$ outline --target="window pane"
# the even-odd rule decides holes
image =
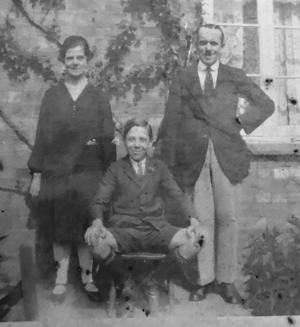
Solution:
[[[257,24],[257,4],[256,0],[224,0],[220,1],[216,0],[214,2],[214,22],[222,22],[239,24],[244,23]]]
[[[275,28],[275,41],[276,75],[279,76],[300,76],[300,29],[288,27],[300,27],[300,4],[294,4],[289,2],[285,3],[281,0],[274,1],[274,23],[277,28]],[[277,84],[277,95],[279,118],[279,125],[300,125],[299,108],[298,102],[300,101],[300,79],[294,78],[279,78]]]
[[[244,69],[245,72],[251,74],[259,74],[259,48],[258,27],[225,26],[226,25],[222,27],[225,34],[225,45],[222,62],[234,67],[238,67]],[[257,24],[257,5],[256,0],[226,0],[224,1],[214,1],[214,21],[222,25],[222,23],[229,24]]]
[[[259,47],[258,28],[254,27],[223,26],[221,26],[225,34],[225,46],[223,50],[222,62],[231,66],[241,68],[248,74],[260,74],[259,63]]]
[[[294,125],[300,125],[299,105],[300,93],[299,95],[300,85],[300,79],[278,79],[277,84],[277,90],[276,95],[277,95],[278,113],[279,111],[278,120],[278,125],[285,125],[289,126]]]
[[[298,26],[299,24],[300,14],[300,1],[298,1],[299,3],[292,3],[292,1],[276,0],[273,2],[274,12],[274,20],[275,26],[277,25],[294,26]]]

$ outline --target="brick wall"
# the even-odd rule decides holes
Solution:
[[[251,164],[250,173],[248,177],[243,181],[241,198],[242,212],[241,223],[245,226],[250,226],[262,217],[266,217],[268,222],[271,226],[284,220],[292,215],[300,216],[300,179],[299,158],[292,156],[253,156]]]
[[[300,177],[297,168],[297,162],[292,158],[279,158],[254,157],[252,162],[250,176],[243,182],[242,201],[243,216],[240,221],[242,225],[252,224],[260,217],[266,217],[272,222],[281,220],[292,214],[298,214],[299,186]],[[96,55],[91,64],[103,58],[109,39],[118,33],[117,24],[121,21],[130,18],[123,13],[120,0],[68,0],[66,10],[46,17],[44,24],[49,23],[54,16],[61,27],[61,40],[71,34],[79,34],[87,38],[92,46],[96,47]],[[5,71],[0,66],[0,107],[11,120],[33,145],[39,108],[44,91],[50,86],[40,78],[33,75],[27,82],[12,85],[8,79]],[[26,164],[30,151],[16,136],[6,124],[0,118],[0,159],[3,163],[4,169],[0,173],[0,187],[25,190],[29,179]],[[111,101],[112,110],[121,121],[138,114],[146,116],[156,131],[163,114],[165,100],[160,91],[162,86],[143,96],[137,107],[132,105],[132,99],[130,95],[125,99]],[[59,78],[63,68],[62,64],[57,61],[57,47],[50,43],[37,31],[29,25],[24,18],[11,16],[12,20],[16,26],[14,33],[15,38],[23,48],[41,56],[45,55],[50,58],[56,73]],[[145,24],[138,33],[141,40],[141,46],[133,51],[126,59],[126,69],[130,69],[133,64],[151,61],[157,42],[157,31],[153,24]],[[27,219],[28,213],[22,196],[0,192],[0,230],[10,226],[3,221],[12,222],[16,219]],[[186,15],[183,19],[183,26],[188,22],[190,28],[193,23],[193,8],[192,1],[181,0],[181,9]],[[1,0],[0,24],[2,24],[11,4],[11,0]],[[33,10],[27,7],[30,15],[35,21],[40,22],[44,15],[37,9]]]
[[[106,49],[110,39],[119,33],[118,24],[122,21],[130,21],[130,17],[122,12],[121,0],[66,0],[66,10],[55,13],[51,13],[45,17],[38,7],[33,9],[28,5],[28,1],[24,0],[23,3],[31,18],[38,23],[44,20],[43,25],[47,26],[55,19],[60,27],[61,41],[70,35],[78,34],[86,38],[95,52],[95,56],[91,62],[92,66],[97,60],[103,60]],[[41,99],[45,91],[50,85],[31,73],[30,79],[25,82],[15,84],[10,82],[4,69],[0,65],[0,108],[32,145],[35,137],[36,126]],[[0,187],[4,189],[19,189],[23,192],[28,185],[29,179],[26,163],[30,154],[29,148],[21,142],[0,117],[0,161],[3,165],[3,169],[0,173]],[[25,50],[41,57],[45,56],[50,59],[58,79],[63,71],[63,66],[57,59],[57,46],[46,40],[41,33],[28,24],[22,16],[15,16],[10,10],[13,3],[9,0],[1,0],[0,25],[4,25],[7,13],[16,28],[13,32],[15,41]],[[160,87],[144,96],[137,106],[132,105],[132,95],[118,101],[112,100],[111,104],[113,112],[121,122],[133,116],[140,115],[146,116],[156,131],[163,114],[164,99],[160,94]],[[0,237],[21,219],[27,220],[28,210],[24,203],[23,197],[13,193],[2,192],[0,194]],[[143,62],[149,62],[154,55],[158,34],[154,24],[149,23],[142,27],[138,34],[141,39],[141,46],[124,59],[127,71],[135,64]],[[120,154],[124,150],[120,146]]]

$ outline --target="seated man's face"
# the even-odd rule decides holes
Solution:
[[[147,128],[146,128],[139,126],[133,126],[129,131],[126,136],[125,143],[125,145],[127,152],[132,160],[136,161],[140,161],[144,159],[147,154],[147,151],[151,148],[152,144],[152,142],[149,137]]]

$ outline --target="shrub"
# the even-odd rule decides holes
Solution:
[[[300,230],[297,228],[280,231],[277,227],[272,230],[266,229],[261,238],[254,241],[250,246],[250,254],[243,268],[244,275],[248,277],[246,284],[246,289],[249,295],[245,303],[246,308],[251,309],[253,315],[257,316],[274,315],[296,315],[300,314],[300,262],[299,258],[300,248]]]

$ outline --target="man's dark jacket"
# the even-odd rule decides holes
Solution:
[[[232,184],[240,183],[248,174],[250,165],[249,156],[250,152],[240,134],[242,127],[247,134],[251,133],[265,121],[274,111],[274,103],[241,69],[233,68],[220,63],[216,85],[213,96],[209,100],[205,97],[202,91],[197,70],[197,62],[185,69],[178,72],[172,82],[162,124],[160,137],[162,141],[161,150],[162,159],[169,167],[180,187],[193,187],[199,176],[205,160],[209,138],[212,142],[220,167]],[[238,101],[239,97],[244,98],[249,102],[250,106],[243,114],[238,117],[239,121],[236,120]]]

